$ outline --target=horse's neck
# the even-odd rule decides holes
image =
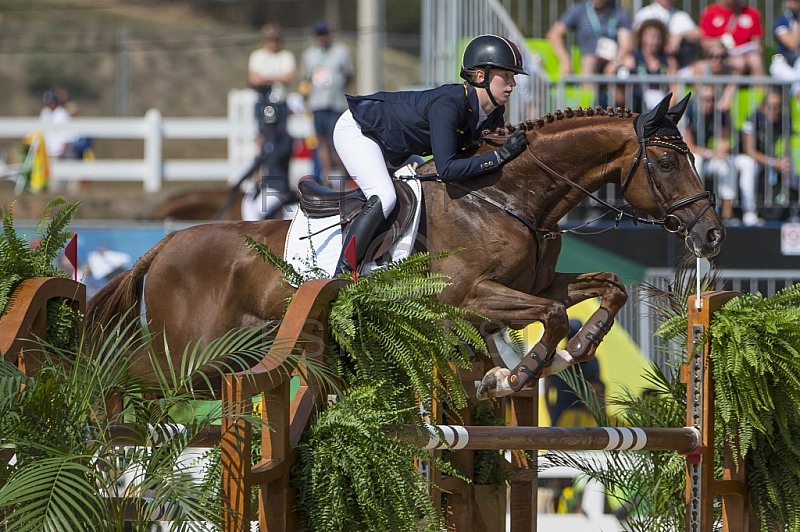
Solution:
[[[497,184],[506,190],[510,201],[542,228],[552,228],[572,209],[585,199],[586,195],[570,182],[591,193],[611,182],[619,182],[625,153],[634,148],[635,142],[630,121],[615,117],[604,119],[600,117],[566,119],[564,124],[547,125],[533,133],[529,150],[503,168],[503,178]],[[534,157],[550,170],[552,174],[538,165]]]

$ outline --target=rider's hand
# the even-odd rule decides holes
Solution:
[[[520,130],[513,134],[507,139],[502,147],[496,152],[501,164],[507,162],[522,153],[528,145],[528,140],[524,131]]]

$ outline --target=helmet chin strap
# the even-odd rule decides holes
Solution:
[[[478,82],[467,80],[469,84],[477,88],[481,88],[485,89],[489,98],[491,102],[496,108],[500,106],[495,99],[490,89],[489,79],[489,75],[490,67],[486,66],[483,71],[484,73],[484,78],[483,82]]]

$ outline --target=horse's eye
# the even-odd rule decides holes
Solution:
[[[666,171],[674,169],[675,167],[674,161],[669,157],[663,157],[658,160],[659,165],[662,169]]]

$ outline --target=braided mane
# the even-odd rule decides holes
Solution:
[[[599,106],[583,109],[580,105],[575,109],[567,107],[564,111],[556,110],[555,113],[548,113],[543,117],[533,120],[529,119],[519,123],[515,126],[509,123],[493,130],[485,129],[482,132],[481,137],[500,137],[513,134],[517,129],[525,132],[542,128],[546,125],[554,122],[575,117],[607,116],[611,117],[630,118],[633,112],[628,108],[617,107],[616,109],[611,107],[603,108]]]

